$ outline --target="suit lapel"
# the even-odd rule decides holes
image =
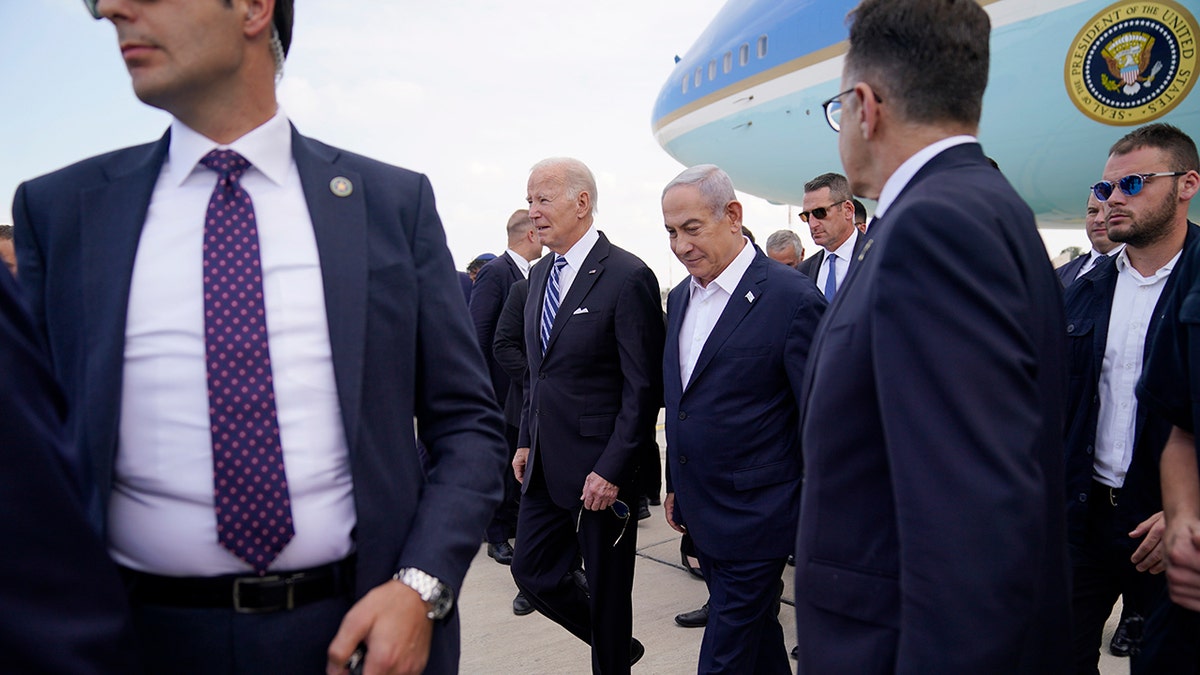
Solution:
[[[682,393],[681,368],[679,354],[679,337],[683,318],[690,303],[690,295],[691,277],[689,276],[671,291],[669,303],[670,310],[667,317],[666,347],[664,351],[664,385],[668,399],[679,399]]]
[[[536,371],[540,366],[543,360],[543,353],[540,338],[541,315],[549,272],[553,265],[554,255],[547,255],[536,265],[530,270],[528,296],[526,300],[525,313],[525,333],[526,349],[531,371]]]
[[[583,262],[581,269],[577,270],[569,290],[560,305],[553,324],[546,348],[547,354],[552,349],[557,337],[604,271],[603,260],[609,255],[610,245],[604,233],[599,233],[599,238]]]
[[[292,127],[293,153],[312,222],[320,260],[333,364],[344,425],[353,453],[354,435],[360,412],[367,311],[368,263],[367,211],[365,201],[366,186],[360,175],[346,167],[335,165],[339,152],[303,137]],[[349,196],[337,197],[329,186],[336,177],[347,178],[354,188]]]
[[[727,303],[712,331],[703,345],[701,352],[684,391],[692,386],[725,342],[734,332],[738,326],[765,291],[765,287],[768,268],[766,256],[760,251],[756,251],[755,257]]]

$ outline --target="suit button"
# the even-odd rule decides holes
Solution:
[[[1091,455],[1093,454],[1093,446],[1089,445],[1086,449],[1086,454]]]
[[[681,455],[679,459],[679,463],[682,464],[686,464],[687,462],[687,457]]]
[[[680,420],[686,420],[687,416],[686,412],[681,411],[678,416],[679,421]]]
[[[1080,493],[1078,496],[1078,500],[1082,503],[1086,502],[1088,497],[1086,493]]]
[[[1075,329],[1075,325],[1073,324],[1069,324],[1067,328],[1067,332],[1069,333],[1073,333]]]

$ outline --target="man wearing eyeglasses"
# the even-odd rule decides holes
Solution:
[[[1030,210],[985,156],[976,137],[988,75],[990,19],[974,0],[864,0],[849,16],[849,43],[839,92],[825,106],[853,193],[878,203],[860,256],[821,323],[809,359],[801,425],[805,470],[795,567],[799,671],[807,673],[889,673],[1060,674],[1068,669],[1069,606],[1063,508],[1062,429],[1066,379],[1062,294]]]
[[[298,133],[278,106],[275,89],[292,37],[292,0],[86,0],[93,16],[111,21],[137,97],[173,115],[169,131],[157,142],[96,157],[20,186],[13,206],[24,286],[69,400],[74,438],[84,446],[103,506],[96,516],[127,585],[143,661],[149,671],[179,673],[343,673],[353,653],[365,646],[368,673],[454,672],[458,657],[458,623],[453,600],[501,493],[502,423],[457,283],[429,182],[421,175],[332,148]],[[417,452],[414,420],[427,454]]]
[[[812,278],[828,301],[832,302],[837,290],[845,281],[861,250],[863,239],[855,225],[855,211],[849,183],[844,176],[834,173],[824,173],[804,185],[803,210],[799,215],[809,226],[814,242],[821,247],[816,254],[803,261],[797,269]]]
[[[1094,673],[1103,626],[1119,594],[1138,603],[1148,618],[1140,651],[1133,654],[1134,673],[1196,673],[1200,665],[1199,625],[1194,615],[1170,604],[1162,574],[1167,562],[1163,486],[1180,473],[1164,461],[1160,478],[1159,456],[1173,429],[1171,418],[1154,397],[1135,399],[1134,388],[1156,332],[1165,325],[1177,284],[1185,294],[1190,279],[1179,276],[1180,262],[1200,246],[1200,231],[1186,220],[1189,202],[1200,188],[1200,161],[1194,141],[1172,125],[1152,124],[1127,134],[1112,147],[1101,180],[1092,187],[1095,199],[1105,202],[1109,238],[1126,246],[1067,289],[1065,297],[1072,373],[1068,410],[1073,411],[1067,433],[1068,529],[1072,567],[1075,673]],[[1172,371],[1170,380],[1187,381],[1187,367]]]

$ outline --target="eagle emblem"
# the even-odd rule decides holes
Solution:
[[[1157,62],[1149,75],[1145,77],[1141,76],[1149,66],[1155,41],[1155,37],[1146,33],[1134,31],[1122,34],[1114,38],[1101,50],[1101,54],[1107,65],[1109,71],[1115,80],[1102,75],[1102,84],[1108,91],[1114,91],[1119,88],[1127,95],[1136,95],[1144,85],[1149,86],[1163,66],[1162,62]]]

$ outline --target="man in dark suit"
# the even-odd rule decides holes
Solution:
[[[834,173],[825,173],[806,183],[803,199],[803,211],[799,214],[801,219],[809,225],[811,236],[819,247],[817,252],[799,264],[797,269],[811,278],[830,302],[834,298],[837,290],[847,277],[855,264],[865,240],[855,227],[853,197],[848,181],[844,176]]]
[[[1062,427],[1066,383],[1062,296],[1031,211],[984,155],[975,138],[988,71],[990,22],[985,11],[972,0],[864,0],[850,15],[850,37],[840,90],[825,106],[853,192],[879,204],[855,268],[829,307],[813,343],[803,401],[802,438],[805,472],[796,557],[796,607],[800,673],[1062,673],[1068,668],[1069,608],[1063,508]]]
[[[802,472],[799,443],[798,404],[809,346],[826,302],[810,279],[768,258],[741,234],[742,209],[728,176],[715,165],[701,165],[684,171],[663,189],[662,209],[672,251],[691,273],[668,296],[668,323],[663,375],[666,408],[667,492],[664,509],[669,525],[692,536],[710,596],[706,630],[700,650],[698,673],[791,673],[782,627],[777,618],[781,574],[794,545]]]
[[[664,328],[657,279],[639,258],[613,245],[592,225],[597,186],[589,169],[576,159],[557,158],[540,161],[531,171],[527,193],[530,215],[543,244],[553,251],[531,270],[524,320],[526,352],[529,368],[519,446],[512,468],[523,485],[512,575],[535,608],[592,646],[592,668],[597,673],[625,673],[645,650],[632,638],[632,588],[636,534],[632,511],[641,490],[636,472],[661,403],[661,364]],[[581,553],[590,593],[585,593],[568,575]]]
[[[512,400],[509,396],[513,381],[493,356],[493,345],[498,321],[510,288],[516,281],[527,278],[530,262],[541,256],[542,246],[525,209],[521,209],[511,215],[506,226],[508,245],[505,252],[482,267],[476,276],[470,300],[469,307],[478,342],[487,362],[494,394],[499,405],[504,411],[510,463],[517,447],[521,404],[521,399]],[[486,529],[487,554],[501,564],[511,564],[513,552],[509,539],[515,535],[517,509],[520,488],[507,464],[503,471],[505,482],[505,496]]]
[[[6,271],[0,271],[0,506],[5,514],[0,524],[0,537],[5,543],[5,553],[0,558],[0,671],[35,673],[134,673],[136,662],[128,605],[117,571],[86,517],[82,474],[66,430],[66,404],[43,350],[41,339],[21,301],[16,283]]]
[[[296,133],[276,104],[274,83],[291,39],[292,3],[267,0],[122,3],[101,1],[91,9],[113,23],[138,98],[173,115],[170,131],[158,142],[96,157],[20,186],[14,204],[23,282],[70,404],[73,437],[85,447],[101,506],[98,520],[128,585],[144,663],[158,673],[341,671],[361,643],[373,672],[454,671],[458,654],[458,624],[452,603],[501,491],[498,470],[504,452],[500,413],[492,399],[426,177],[324,145]],[[430,462],[424,467],[416,449],[414,420]]]
[[[1108,237],[1104,204],[1096,199],[1095,195],[1089,193],[1084,220],[1085,230],[1092,247],[1089,253],[1078,256],[1057,268],[1056,272],[1064,288],[1070,286],[1073,282],[1093,269],[1101,259],[1115,254],[1115,249],[1120,245]]]

